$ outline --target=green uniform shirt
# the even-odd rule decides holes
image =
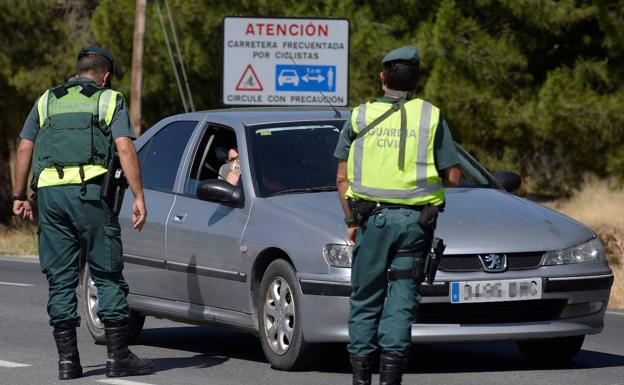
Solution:
[[[435,161],[437,170],[440,171],[455,165],[459,164],[459,156],[450,131],[446,122],[441,115],[439,124],[443,129],[437,129],[434,141]],[[352,142],[356,139],[356,134],[353,129],[350,119],[347,119],[341,132],[334,154],[335,157],[342,160],[348,159],[350,149]],[[382,97],[373,99],[374,102],[391,103],[395,100],[387,97]]]
[[[116,108],[111,123],[111,130],[113,138],[126,137],[136,139],[133,128],[132,129],[126,103],[123,97],[118,97],[117,99]],[[26,139],[35,142],[40,127],[38,110],[36,101],[24,124],[23,128],[20,134],[20,138]],[[96,84],[93,80],[83,77],[73,77],[68,80],[68,83],[85,82]]]

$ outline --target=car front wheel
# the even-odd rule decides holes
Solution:
[[[517,345],[522,354],[530,361],[538,363],[560,363],[568,361],[575,357],[580,352],[585,336],[575,336],[533,340],[517,341]]]
[[[105,343],[106,339],[105,335],[104,326],[98,315],[99,305],[98,289],[89,273],[89,268],[85,265],[82,271],[80,282],[79,293],[82,298],[82,310],[89,332],[96,343]],[[146,317],[142,314],[131,309],[128,321],[129,327],[129,332],[128,339],[131,343],[137,340],[143,328]]]
[[[297,282],[294,270],[286,260],[276,260],[269,265],[262,279],[258,295],[258,317],[261,343],[264,353],[272,368],[280,370],[300,370],[314,366],[318,362],[320,345],[308,344],[303,337],[300,303],[302,295],[301,290]]]

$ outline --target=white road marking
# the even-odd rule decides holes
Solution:
[[[8,368],[12,368],[27,367],[31,366],[31,365],[13,362],[0,360],[0,367]]]
[[[35,255],[31,256],[30,255],[22,256],[21,256],[0,255],[0,260],[13,262],[34,263],[39,264],[39,257]]]
[[[624,312],[608,311],[605,312],[608,314],[619,315],[624,316]]]
[[[97,380],[97,382],[113,385],[152,385],[152,384],[140,382],[126,380],[120,379],[104,379],[102,380]]]
[[[31,287],[36,286],[33,284],[29,284],[13,282],[4,282],[0,281],[0,285],[12,286],[27,287]]]

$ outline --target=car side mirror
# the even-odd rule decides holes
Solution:
[[[196,190],[197,196],[200,200],[231,204],[237,207],[243,207],[244,203],[244,195],[240,186],[234,186],[226,181],[224,180],[214,179],[212,180],[207,180],[200,183]]]
[[[521,185],[521,179],[519,175],[515,173],[506,171],[499,171],[494,174],[494,178],[500,185],[502,187],[508,192],[513,193],[519,189]]]

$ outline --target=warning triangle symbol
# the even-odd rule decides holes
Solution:
[[[248,64],[239,81],[235,89],[238,91],[263,91],[263,87],[258,77],[251,64]]]

